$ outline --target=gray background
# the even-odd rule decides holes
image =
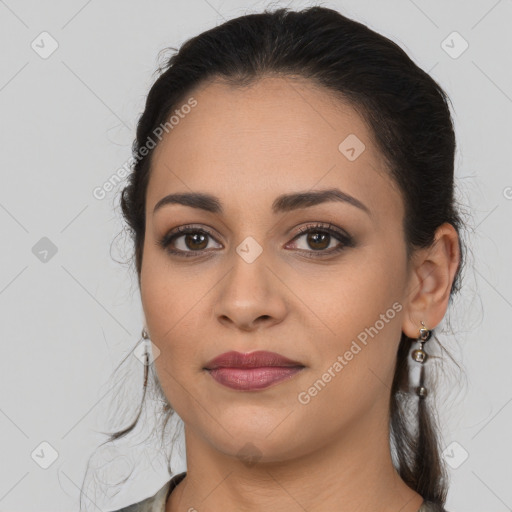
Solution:
[[[142,325],[142,311],[134,275],[123,261],[130,257],[128,239],[119,235],[123,227],[117,202],[120,185],[99,201],[92,192],[108,180],[129,158],[134,129],[156,70],[159,49],[179,45],[187,38],[232,17],[271,6],[305,7],[312,3],[220,0],[152,1],[147,2],[83,0],[45,2],[0,0],[0,37],[3,61],[0,68],[1,150],[0,224],[2,235],[0,274],[0,308],[2,337],[0,421],[0,510],[47,511],[76,510],[88,458],[104,437],[98,432],[111,430],[107,416],[123,424],[121,413],[113,408],[114,367],[137,346]],[[512,96],[511,45],[512,1],[459,1],[394,0],[385,2],[353,0],[324,2],[395,41],[445,88],[453,103],[458,143],[456,167],[459,199],[470,212],[468,233],[470,250],[462,291],[448,315],[455,334],[448,330],[439,337],[463,370],[447,365],[446,377],[440,376],[438,400],[451,483],[447,504],[449,512],[500,512],[512,510],[511,445],[512,406],[510,324],[512,309],[511,232],[512,204],[512,177],[510,159]],[[101,475],[107,481],[135,467],[130,484],[115,496],[97,496],[91,510],[110,510],[152,495],[167,479],[165,462],[150,445],[116,451],[100,450],[96,461],[113,456],[116,462]],[[131,355],[123,384],[118,386],[135,407],[139,398],[143,365]],[[185,469],[182,450],[176,454],[175,472]],[[456,30],[469,45],[461,55],[463,40],[449,37]],[[43,58],[51,48],[52,38],[59,45],[55,52]],[[46,469],[40,466],[50,462],[54,450],[58,458]]]

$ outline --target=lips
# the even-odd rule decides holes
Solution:
[[[258,351],[250,353],[242,353],[234,351],[230,351],[219,355],[206,364],[204,369],[209,370],[220,368],[238,368],[242,369],[250,368],[273,367],[305,367],[300,362],[294,361],[279,354],[274,352],[262,351]]]
[[[260,351],[245,354],[234,351],[221,354],[209,362],[204,369],[216,381],[226,387],[239,391],[260,391],[290,379],[306,368],[300,362],[292,360],[274,352]]]

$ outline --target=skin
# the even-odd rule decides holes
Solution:
[[[401,331],[416,339],[422,319],[429,329],[439,324],[447,309],[450,290],[459,259],[458,235],[448,223],[437,229],[435,246],[416,252],[408,263],[402,226],[404,211],[402,196],[387,171],[366,124],[356,111],[330,92],[301,78],[267,77],[247,88],[233,87],[214,80],[192,92],[198,104],[161,140],[154,153],[146,203],[146,227],[141,274],[141,296],[147,329],[154,345],[161,351],[154,364],[164,393],[185,424],[187,475],[167,500],[166,512],[188,511],[192,507],[199,512],[286,511],[417,512],[424,499],[401,480],[391,462],[388,423],[390,391]],[[302,363],[306,368],[292,378],[260,391],[242,392],[221,386],[202,367],[217,354],[232,350],[243,352],[270,350]],[[348,203],[330,202],[276,215],[271,210],[273,200],[282,193],[337,188],[366,204],[370,214]],[[307,390],[350,348],[353,341],[397,302],[403,306],[368,342],[307,405],[298,402],[298,394]],[[180,205],[167,205],[153,214],[154,205],[166,194],[200,192],[216,195],[225,207],[223,215]],[[305,234],[295,239],[300,227],[319,223],[345,230],[355,243],[332,255],[321,254],[343,243],[331,236],[318,251]],[[156,243],[171,229],[189,224],[210,229],[214,236],[187,243],[184,234],[174,240],[173,248],[195,253],[189,258],[172,255]],[[351,162],[337,148],[348,134],[356,134],[367,148]],[[250,235],[263,251],[249,264],[235,249]],[[240,454],[244,447],[259,460],[250,464]]]

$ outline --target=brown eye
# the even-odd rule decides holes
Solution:
[[[299,229],[299,234],[291,241],[296,246],[298,240],[305,237],[305,247],[293,247],[309,257],[317,257],[328,256],[341,251],[348,247],[353,247],[354,243],[352,237],[331,225],[316,224]],[[165,235],[162,239],[158,240],[157,244],[171,254],[177,256],[190,257],[199,256],[209,253],[213,251],[207,251],[210,239],[217,242],[212,233],[204,228],[197,228],[193,226],[181,226]],[[220,243],[218,248],[223,248]]]
[[[319,250],[328,248],[331,239],[331,235],[327,233],[321,232],[311,232],[307,234],[307,242],[309,246],[316,250]]]
[[[327,226],[321,224],[317,224],[312,226],[307,226],[299,230],[299,234],[293,239],[296,245],[295,241],[305,237],[305,247],[298,247],[299,250],[312,257],[316,257],[327,256],[341,251],[347,247],[354,247],[353,239],[330,224]],[[337,246],[335,243],[336,239],[338,242]]]
[[[194,250],[198,250],[206,248],[207,244],[208,246],[207,237],[209,236],[201,233],[196,233],[192,234],[188,234],[184,235],[184,242],[187,248]],[[206,239],[206,244],[205,242]]]
[[[214,239],[211,233],[203,228],[185,227],[180,227],[164,236],[158,243],[161,247],[166,249],[169,253],[185,257],[194,256],[193,252],[200,254],[208,247],[209,238]]]

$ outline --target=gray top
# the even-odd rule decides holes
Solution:
[[[174,476],[167,482],[153,495],[139,502],[112,512],[165,512],[165,508],[168,497],[174,489],[186,476],[186,472],[182,472]],[[424,501],[418,512],[448,512],[441,506],[428,501]]]

